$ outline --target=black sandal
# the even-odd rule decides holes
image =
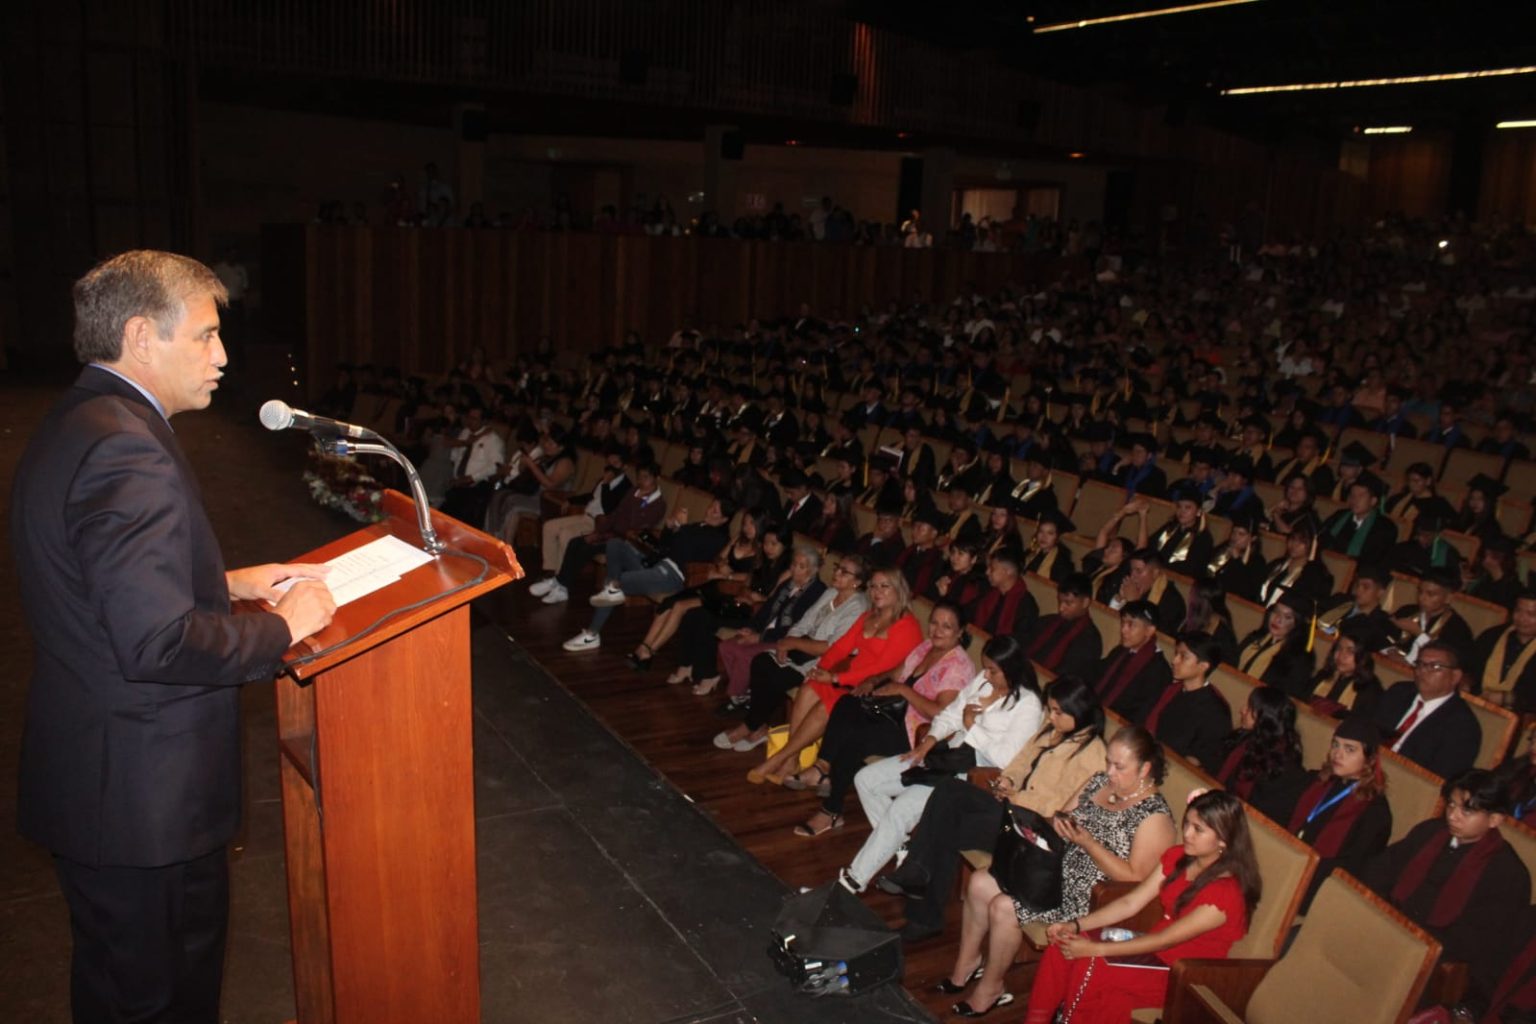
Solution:
[[[985,964],[983,963],[977,966],[964,983],[957,986],[946,977],[935,985],[935,991],[947,994],[958,994],[964,991],[973,983],[984,975]]]
[[[654,651],[647,643],[641,642],[637,645],[649,652],[649,656],[642,658],[635,651],[626,655],[626,659],[633,670],[638,672],[648,670],[654,658]]]
[[[827,773],[816,763],[791,776],[785,778],[783,788],[794,791],[801,791],[817,789],[819,796],[829,795],[818,792],[821,786],[826,785],[829,793],[830,789]],[[805,780],[802,775],[813,770],[817,772],[817,777],[814,783]]]
[[[1010,993],[1004,992],[996,999],[992,1005],[980,1010],[971,1007],[968,1003],[963,1001],[952,1006],[952,1011],[955,1015],[966,1018],[978,1018],[988,1015],[994,1010],[1011,1004],[1014,1000],[1014,996]]]

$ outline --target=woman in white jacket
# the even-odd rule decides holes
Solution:
[[[933,720],[929,733],[912,751],[871,764],[855,775],[855,787],[873,831],[850,865],[838,873],[842,885],[859,893],[898,850],[920,818],[933,786],[902,775],[910,769],[921,767],[935,750],[969,748],[977,767],[1006,767],[1042,725],[1043,706],[1034,669],[1022,645],[1006,634],[989,640],[982,650],[982,670]],[[963,762],[970,758],[940,753],[934,759],[941,767],[946,757]]]

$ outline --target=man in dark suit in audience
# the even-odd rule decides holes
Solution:
[[[784,523],[792,533],[808,533],[821,514],[821,501],[812,494],[808,479],[799,470],[789,469],[780,476],[780,484],[784,493]]]
[[[227,293],[212,271],[192,259],[163,252],[134,250],[101,263],[75,284],[75,352],[86,369],[37,430],[17,469],[11,503],[11,535],[22,601],[37,650],[22,739],[18,813],[21,833],[50,850],[69,909],[74,943],[70,995],[75,1022],[217,1021],[228,907],[227,845],[238,827],[241,808],[239,685],[273,676],[287,647],[327,626],[335,609],[320,566],[270,565],[227,571],[195,479],[168,420],[209,405],[226,362],[217,312]],[[232,615],[232,599],[272,602],[272,610]]]
[[[1399,682],[1384,693],[1376,705],[1374,718],[1390,738],[1390,748],[1442,778],[1450,778],[1472,767],[1481,745],[1481,727],[1474,713],[1458,693],[1463,679],[1459,652],[1446,642],[1434,641],[1420,648],[1413,682]]]

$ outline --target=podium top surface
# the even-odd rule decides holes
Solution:
[[[290,648],[284,657],[287,672],[302,681],[398,637],[424,623],[524,575],[512,549],[502,541],[434,510],[431,522],[448,549],[432,561],[404,574],[399,580],[337,609],[336,617],[327,628]],[[297,562],[324,562],[384,536],[392,535],[415,546],[422,545],[414,505],[406,495],[387,489],[382,500],[385,518],[291,560]]]

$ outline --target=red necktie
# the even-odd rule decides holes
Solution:
[[[1395,733],[1393,747],[1394,751],[1402,737],[1414,726],[1423,707],[1423,698],[1418,698],[1406,719],[1399,725]]]

